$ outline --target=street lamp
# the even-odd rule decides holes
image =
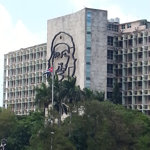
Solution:
[[[5,148],[7,140],[4,138],[2,140],[1,138],[1,143],[0,148],[2,148],[2,150],[5,150]]]

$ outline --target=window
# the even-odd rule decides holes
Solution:
[[[143,38],[139,38],[138,41],[139,44],[142,44],[143,42]]]
[[[123,29],[125,29],[125,24],[124,24],[120,27]]]
[[[86,58],[86,63],[89,62],[90,62],[91,58],[92,57],[87,55]]]
[[[128,40],[129,46],[132,46],[132,39],[130,39]]]
[[[123,42],[121,41],[119,41],[118,46],[122,48],[123,46]]]
[[[108,50],[107,53],[107,59],[109,59],[113,60],[113,51],[112,50]]]
[[[86,43],[86,47],[89,48],[91,47],[91,41],[87,41]]]
[[[112,92],[107,92],[107,98],[110,99],[112,98]]]
[[[111,46],[113,46],[113,37],[109,36],[107,38],[107,44]]]
[[[127,28],[131,28],[131,24],[129,22],[127,25]]]
[[[142,87],[142,81],[141,81],[139,82],[138,83],[138,87]]]
[[[91,40],[91,34],[86,34],[86,41],[90,42]]]
[[[149,35],[148,40],[150,43],[150,37]]]
[[[107,73],[113,73],[113,64],[107,64]]]
[[[118,25],[117,25],[110,23],[109,23],[107,27],[108,30],[118,32]]]
[[[146,25],[147,24],[147,20],[141,20],[140,25]]]
[[[87,26],[91,26],[91,12],[87,12]]]
[[[128,75],[132,75],[132,68],[128,68]]]
[[[138,58],[142,58],[142,52],[141,52],[139,53],[138,54]]]
[[[132,61],[132,54],[128,54],[128,61]]]
[[[90,83],[91,85],[90,80],[86,80],[86,81],[85,85],[86,83],[85,87],[87,88],[90,88]]]
[[[128,90],[131,90],[132,88],[132,82],[129,82],[128,85]]]
[[[113,85],[113,78],[107,78],[107,87],[111,87],[112,89]]]

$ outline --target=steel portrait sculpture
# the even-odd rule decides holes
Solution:
[[[63,32],[59,32],[59,33],[55,35],[52,41],[51,46],[51,55],[49,60],[48,61],[48,68],[53,68],[54,74],[57,74],[59,80],[61,81],[66,77],[70,76],[73,77],[75,73],[76,69],[76,60],[74,55],[75,53],[75,45],[72,36],[67,33]]]

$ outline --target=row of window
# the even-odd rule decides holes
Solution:
[[[91,69],[90,71],[91,67],[91,22],[92,24],[91,19],[91,12],[88,11],[86,17],[86,74],[85,87],[90,88],[90,83],[91,85],[90,78],[90,73]]]
[[[118,32],[118,25],[110,23],[109,23],[107,27],[108,30]]]
[[[11,87],[21,86],[25,85],[24,86],[29,84],[40,83],[43,81],[44,83],[46,80],[47,79],[43,76],[38,76],[40,77],[34,77],[27,79],[29,78],[25,79],[22,79],[10,81],[7,82],[8,87],[12,88]]]
[[[34,96],[35,96],[35,91],[34,90],[30,90],[28,91],[24,91],[20,92],[22,91],[16,92],[7,93],[8,100],[10,97],[10,99],[17,98],[26,97],[31,96],[29,97]]]
[[[130,39],[122,41],[123,40],[120,41],[119,39],[119,42],[117,37],[108,36],[107,39],[107,45],[110,46],[120,47],[123,48],[123,42],[124,44],[124,48],[129,48],[133,46],[133,39]],[[135,39],[134,40],[135,47],[136,46],[140,44],[144,44],[142,43],[147,44],[149,41],[150,43],[150,35],[149,37],[145,37],[144,41],[142,37],[139,37]]]
[[[46,69],[46,64],[36,64],[38,65],[34,65],[21,68],[12,69],[8,70],[8,76],[12,75],[16,75],[24,73],[35,72],[35,71],[44,70]]]
[[[46,50],[45,52],[41,52],[33,53],[25,55],[14,57],[8,59],[8,64],[9,63],[13,63],[25,61],[31,60],[35,59],[46,58]],[[5,59],[5,64],[7,60],[7,59]]]

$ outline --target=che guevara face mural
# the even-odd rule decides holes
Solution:
[[[53,67],[53,70],[55,74],[57,74],[60,81],[64,79],[64,78],[69,76],[73,77],[75,73],[76,67],[76,60],[74,56],[75,52],[75,45],[72,36],[67,33],[63,32],[59,32],[59,33],[55,35],[52,41],[51,48],[51,55],[49,60],[48,61],[48,68]]]

